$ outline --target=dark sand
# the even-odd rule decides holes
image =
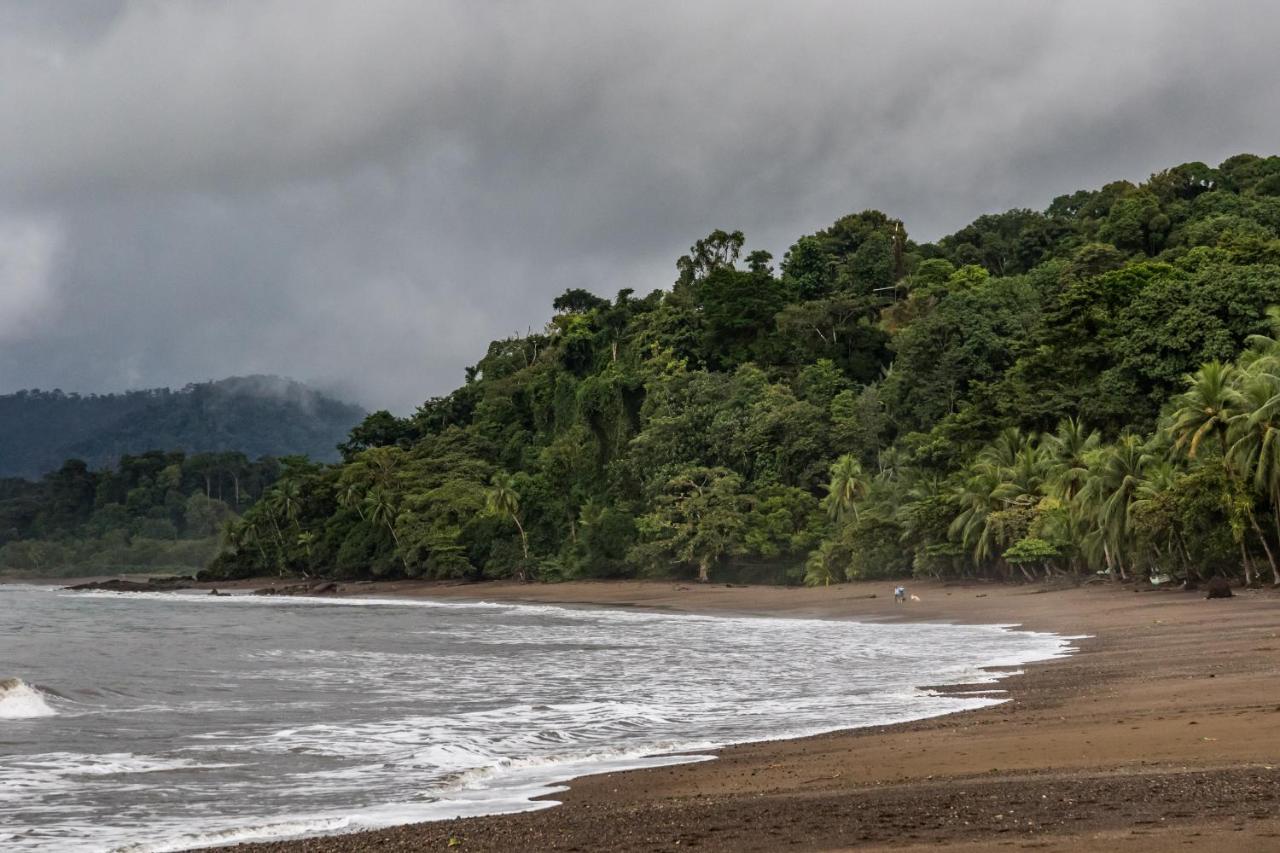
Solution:
[[[564,805],[537,812],[409,825],[352,835],[239,846],[240,851],[330,851],[699,850],[710,851],[841,850],[1280,851],[1280,594],[1241,590],[1233,599],[1208,601],[1195,592],[1142,591],[1105,585],[1050,591],[1029,587],[912,585],[921,602],[895,606],[889,582],[795,589],[634,582],[454,585],[403,583],[346,586],[345,593],[652,607],[702,612],[1021,624],[1030,629],[1090,635],[1071,658],[1036,665],[1001,682],[1012,699],[990,708],[912,723],[724,749],[717,761],[581,778],[554,798]]]

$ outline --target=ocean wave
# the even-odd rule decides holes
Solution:
[[[0,719],[22,719],[55,716],[58,712],[47,701],[44,693],[16,677],[0,679]]]
[[[1004,672],[982,669],[1062,656],[1072,649],[1066,638],[991,626],[907,625],[781,618],[722,617],[516,604],[365,599],[229,597],[174,593],[44,593],[8,613],[38,614],[49,634],[43,639],[22,627],[13,667],[55,682],[64,696],[25,684],[59,717],[42,723],[18,754],[0,757],[0,848],[17,851],[157,851],[360,829],[429,819],[545,808],[564,781],[586,774],[699,760],[716,747],[919,718],[997,703],[1008,697],[997,689]],[[139,830],[136,808],[147,808],[146,830]],[[960,685],[961,694],[927,688]]]
[[[259,595],[249,592],[230,592],[213,596],[202,590],[148,591],[87,590],[71,591],[61,588],[53,588],[59,595],[81,599],[109,599],[133,601],[160,601],[223,607],[246,605],[264,607],[297,606],[378,607],[391,607],[441,609],[483,608],[497,610],[520,608],[535,610],[552,610],[548,606],[479,601],[453,601],[421,598],[293,595]]]

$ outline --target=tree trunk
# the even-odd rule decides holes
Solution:
[[[514,513],[512,513],[513,520],[517,526],[521,538],[523,561],[518,572],[517,576],[521,583],[528,581],[527,568],[527,563],[529,555],[527,537],[525,530],[518,516]]]
[[[521,538],[523,558],[528,559],[528,549],[527,536],[519,517],[513,514],[513,520],[517,526]]]
[[[1251,586],[1253,582],[1253,573],[1251,560],[1243,537],[1241,537],[1240,543],[1240,547],[1242,555],[1242,563],[1245,574],[1245,580],[1246,586]]]
[[[1280,582],[1280,569],[1277,568],[1277,563],[1264,534],[1257,520],[1254,512],[1251,509],[1248,513],[1249,520],[1255,532],[1258,536],[1261,542],[1273,575],[1273,579]]]
[[[387,523],[388,528],[393,538],[396,548],[400,553],[401,559],[407,575],[409,567],[407,561],[407,557],[404,553],[398,538],[394,525],[388,520]]]
[[[1108,575],[1114,579],[1115,575],[1115,569],[1110,550],[1108,545],[1104,540],[1103,544],[1104,558],[1107,569]]]
[[[275,533],[276,533],[278,544],[280,548],[283,554],[284,543],[281,530],[277,521],[274,515],[269,515]]]
[[[1180,532],[1177,535],[1177,543],[1181,550],[1185,573],[1189,576],[1193,574],[1197,580],[1203,580],[1200,571],[1195,567],[1185,541]]]
[[[1273,515],[1278,541],[1280,541],[1280,503],[1276,503],[1277,499],[1273,496]],[[1273,573],[1273,584],[1280,587],[1280,574],[1276,574],[1276,566],[1274,561],[1272,565]]]
[[[699,562],[699,566],[698,583],[709,583],[709,576],[710,562],[709,558],[704,557]]]

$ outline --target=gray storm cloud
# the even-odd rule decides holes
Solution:
[[[1042,207],[1057,194],[1191,160],[1217,161],[1240,151],[1275,153],[1280,126],[1273,45],[1280,17],[1267,3],[683,3],[153,0],[149,2],[0,3],[0,391],[36,386],[88,391],[191,381],[239,373],[285,374],[333,387],[365,404],[402,410],[454,386],[491,338],[542,325],[552,297],[567,287],[648,290],[670,284],[675,256],[713,227],[743,228],[752,244],[781,253],[792,239],[851,211],[875,206],[903,217],[914,236],[933,239],[985,212],[1016,206]]]

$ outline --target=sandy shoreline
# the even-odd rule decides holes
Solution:
[[[1270,591],[1241,592],[1231,600],[1207,601],[1199,594],[1168,591],[1136,592],[1103,585],[1061,590],[985,585],[911,584],[921,602],[895,606],[888,582],[817,589],[739,587],[625,581],[547,585],[390,583],[344,585],[343,594],[643,607],[706,613],[1005,624],[1069,635],[1087,634],[1074,656],[1033,666],[1000,682],[1011,700],[993,707],[888,727],[850,730],[796,740],[748,744],[721,750],[716,761],[579,778],[554,798],[563,805],[543,811],[408,825],[342,836],[238,846],[240,851],[459,850],[713,850],[957,849],[1280,851],[1280,595]]]

